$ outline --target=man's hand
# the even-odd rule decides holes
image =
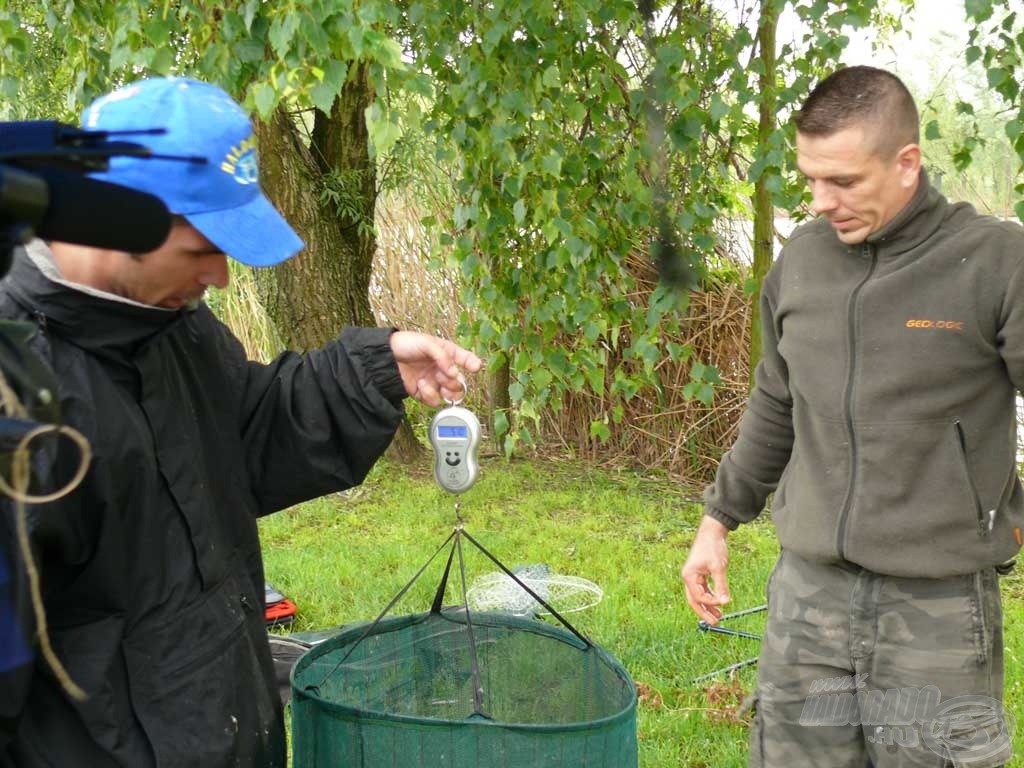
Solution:
[[[711,517],[705,516],[702,520],[688,558],[681,571],[681,576],[685,586],[688,603],[700,619],[714,626],[722,616],[721,606],[727,604],[730,600],[726,575],[728,563],[728,553],[726,538],[729,531],[724,525]]]
[[[478,356],[446,339],[410,331],[397,331],[390,336],[390,345],[408,395],[430,406],[437,407],[445,400],[459,400],[464,394],[464,385],[460,379],[460,369],[473,374],[481,369],[483,363]]]

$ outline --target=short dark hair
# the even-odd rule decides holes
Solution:
[[[877,139],[875,150],[880,156],[891,157],[903,146],[920,141],[920,120],[914,99],[904,83],[890,72],[869,66],[851,66],[836,71],[824,79],[812,90],[794,119],[798,132],[810,136],[827,136],[854,125],[874,126]]]

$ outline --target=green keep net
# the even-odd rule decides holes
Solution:
[[[605,651],[562,628],[537,620],[498,613],[472,613],[468,623],[464,611],[436,611],[381,620],[364,639],[364,628],[351,629],[313,648],[297,663],[292,674],[292,742],[295,768],[406,768],[636,768],[636,689],[626,670]]]

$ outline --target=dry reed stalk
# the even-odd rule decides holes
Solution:
[[[283,343],[256,290],[256,285],[251,268],[229,259],[230,283],[227,289],[218,293],[212,302],[221,320],[226,323],[243,345],[249,358],[256,361],[267,362],[283,350]]]

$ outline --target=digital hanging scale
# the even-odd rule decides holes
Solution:
[[[436,413],[430,425],[429,438],[435,453],[434,475],[439,485],[447,491],[457,494],[471,488],[479,474],[478,451],[481,435],[480,423],[471,411],[459,405],[462,401],[461,397],[458,401],[447,401],[449,405]]]

